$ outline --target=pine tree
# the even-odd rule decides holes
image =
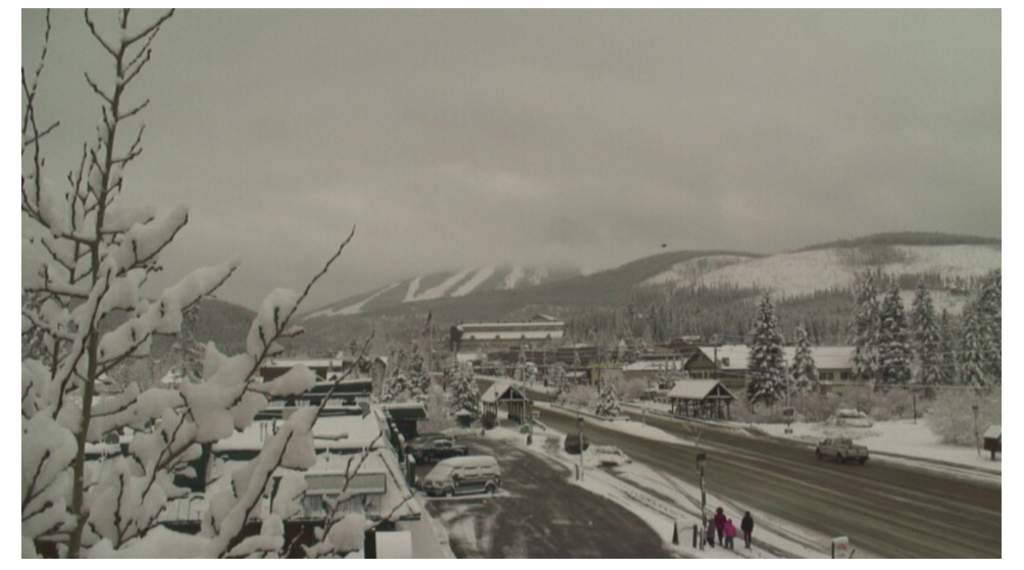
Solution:
[[[748,363],[749,373],[749,382],[747,388],[747,399],[752,405],[765,404],[772,406],[784,395],[787,371],[785,365],[782,346],[783,338],[778,326],[774,311],[774,306],[769,296],[765,294],[758,308],[758,314],[752,333],[752,341]]]
[[[992,383],[997,383],[1001,382],[1001,271],[997,269],[986,276],[982,286],[982,291],[974,307],[979,327],[981,347],[984,357],[983,368]]]
[[[859,379],[874,379],[878,371],[878,350],[877,339],[879,327],[879,317],[878,292],[875,285],[874,276],[869,272],[858,277],[855,287],[855,298],[856,312],[850,327],[851,341],[855,348],[853,360],[853,372]]]
[[[480,399],[476,386],[473,368],[471,362],[460,366],[450,387],[450,396],[449,401],[450,411],[453,415],[462,412],[469,412],[473,418],[479,417],[481,412]]]
[[[596,415],[604,417],[614,417],[622,415],[621,407],[619,401],[617,393],[612,383],[606,381],[602,381],[599,388],[599,393],[598,400],[595,411]]]
[[[796,390],[803,392],[811,390],[817,386],[819,379],[818,371],[812,354],[809,337],[804,326],[799,326],[796,330],[796,349],[790,372]]]
[[[557,362],[548,368],[547,377],[547,385],[555,389],[554,398],[558,400],[571,390],[564,366],[561,362]]]
[[[206,347],[195,338],[198,326],[200,304],[196,304],[182,313],[182,322],[180,332],[172,348],[178,361],[175,370],[176,374],[187,382],[196,382],[202,377],[202,365]]]
[[[956,333],[948,313],[945,309],[941,313],[939,322],[940,340],[940,347],[939,351],[940,361],[939,367],[942,371],[941,378],[943,384],[959,384],[959,366],[957,354],[957,346],[955,341]]]
[[[879,353],[879,365],[877,378],[879,383],[887,385],[904,385],[909,383],[911,379],[911,351],[908,340],[908,328],[898,286],[894,285],[885,299],[881,308],[879,333],[877,338]]]
[[[947,382],[946,373],[941,361],[942,340],[930,294],[922,281],[917,288],[910,316],[910,327],[914,353],[918,364],[918,381],[922,384],[928,385],[943,384]]]
[[[960,341],[958,356],[958,366],[960,374],[960,382],[965,385],[978,387],[987,386],[990,382],[990,378],[986,371],[987,358],[984,342],[984,334],[982,325],[977,311],[973,307],[965,311],[964,318],[959,337]]]

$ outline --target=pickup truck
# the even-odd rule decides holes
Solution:
[[[815,453],[818,460],[831,459],[839,463],[854,462],[864,465],[870,456],[866,446],[854,444],[850,438],[830,438],[820,441],[816,448]]]
[[[412,445],[410,451],[417,463],[431,463],[452,457],[468,455],[469,451],[467,446],[459,444],[450,438],[434,438],[417,445]]]

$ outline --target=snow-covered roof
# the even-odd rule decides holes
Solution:
[[[564,334],[562,330],[515,330],[513,331],[499,331],[467,332],[464,337],[464,340],[519,340],[524,339],[528,340],[547,339],[559,339],[563,338]]]
[[[698,348],[713,362],[717,354],[718,362],[718,368],[721,370],[746,370],[749,353],[749,347],[742,345],[724,345],[716,347],[710,346],[703,346]]]
[[[265,367],[290,367],[303,364],[310,368],[341,368],[343,360],[339,359],[324,359],[272,359],[265,364]]]
[[[484,356],[482,354],[474,352],[460,352],[456,354],[457,363],[458,362],[462,363],[483,360]]]
[[[378,437],[381,432],[378,420],[373,413],[365,416],[361,415],[321,416],[313,428],[315,446],[318,450],[329,449],[360,449],[368,446],[376,440],[381,441]],[[264,441],[274,434],[274,420],[255,421],[243,431],[234,433],[229,437],[213,444],[213,452],[250,451],[258,451],[263,448]]]
[[[564,326],[564,322],[555,320],[544,320],[542,321],[497,322],[482,322],[464,323],[458,326],[461,330],[474,329],[518,328],[536,328],[553,329]]]
[[[999,439],[1001,438],[1001,425],[990,425],[984,433],[984,438]]]
[[[523,399],[529,399],[521,392],[509,381],[499,381],[492,384],[484,393],[481,397],[481,401],[485,403],[496,403],[508,390],[512,389],[516,390]]]
[[[717,380],[681,380],[676,382],[673,388],[669,391],[668,396],[671,399],[701,400],[705,398],[718,388],[720,392],[726,394],[735,400],[735,396]]]
[[[811,346],[811,354],[817,368],[821,370],[847,369],[852,367],[853,354],[855,349],[851,346]],[[717,348],[718,368],[722,370],[747,370],[750,348],[744,345],[722,345]],[[783,347],[784,358],[787,364],[792,363],[796,352],[796,347],[788,346]],[[710,360],[714,361],[716,350],[714,346],[703,346],[699,348]]]
[[[678,360],[639,360],[621,367],[623,371],[649,371],[672,370],[682,370],[682,362]]]

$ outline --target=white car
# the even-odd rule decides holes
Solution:
[[[593,453],[599,465],[604,466],[620,466],[633,462],[628,456],[618,448],[614,446],[594,446]]]

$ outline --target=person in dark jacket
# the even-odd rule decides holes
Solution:
[[[719,544],[724,544],[724,531],[727,519],[724,513],[724,509],[722,507],[718,507],[714,516],[713,521],[714,526],[717,532]]]
[[[752,534],[754,527],[754,522],[750,512],[746,511],[741,523],[741,528],[743,535],[746,549],[750,549],[752,542]]]
[[[715,528],[714,524],[709,524],[706,529],[705,539],[709,547],[714,548],[715,544]]]

